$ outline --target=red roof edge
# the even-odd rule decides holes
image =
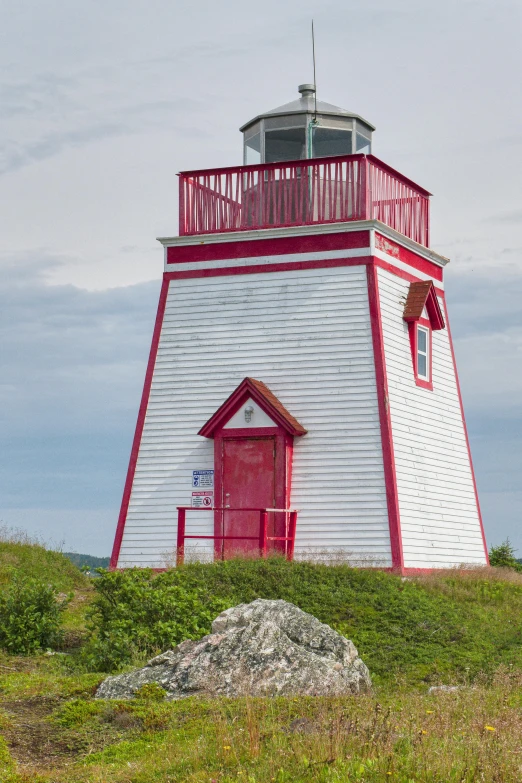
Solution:
[[[431,325],[433,330],[440,330],[445,328],[445,322],[432,279],[427,281],[411,282],[406,301],[403,315],[403,319],[408,322],[418,321],[421,318],[424,307],[426,307]]]
[[[252,378],[246,377],[197,433],[205,437],[214,437],[215,431],[221,428],[234,414],[246,400],[250,397],[280,426],[289,434],[296,436],[305,435],[307,431],[288,411],[279,400],[264,383]]]

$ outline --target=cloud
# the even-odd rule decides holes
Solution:
[[[499,223],[517,224],[522,223],[522,209],[520,210],[516,210],[497,213],[486,218],[486,222],[495,224]]]
[[[149,350],[159,288],[157,282],[100,291],[86,291],[73,286],[49,286],[45,280],[51,272],[71,259],[43,254],[23,253],[0,264],[0,297],[4,303],[0,325],[0,340],[3,347],[0,392],[0,518],[7,524],[21,524],[29,530],[57,540],[65,538],[74,549],[89,544],[89,551],[99,551],[99,546],[108,550],[114,527],[107,533],[107,519],[115,520],[120,501]],[[94,522],[99,525],[97,534],[91,529]],[[91,526],[86,537],[84,525]],[[58,509],[52,522],[52,509]]]
[[[199,106],[199,102],[190,100],[181,105],[172,101],[144,102],[139,104],[121,107],[113,111],[114,121],[100,121],[93,123],[86,123],[77,128],[46,133],[35,140],[23,141],[7,141],[4,145],[4,151],[0,155],[0,176],[16,171],[30,165],[50,158],[70,149],[101,141],[108,138],[139,133],[149,128],[164,128],[166,115],[174,118],[180,111],[190,113]],[[171,125],[171,130],[176,132],[181,136],[204,139],[210,137],[210,132],[195,125]]]
[[[522,333],[522,275],[513,275],[500,274],[474,275],[469,273],[465,274],[448,275],[446,279],[448,306],[452,321],[452,328],[459,336],[459,340],[470,338],[476,339],[489,338],[515,342]]]
[[[4,437],[28,436],[49,437],[59,431],[65,439],[74,433],[119,432],[130,411],[135,414],[150,342],[159,283],[148,283],[103,291],[87,291],[70,285],[60,286],[46,284],[46,275],[68,259],[42,255],[38,257],[18,256],[14,262],[0,266],[0,294],[4,302],[0,332],[0,339],[4,347],[0,392],[0,415]]]

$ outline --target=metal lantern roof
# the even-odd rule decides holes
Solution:
[[[318,115],[326,115],[354,119],[358,120],[365,125],[373,132],[376,127],[359,115],[332,104],[323,101],[315,100],[315,86],[312,84],[303,84],[298,87],[300,98],[258,115],[243,125],[240,129],[241,133],[247,130],[250,126],[263,119],[278,117],[282,117],[288,115],[313,115],[317,112]]]

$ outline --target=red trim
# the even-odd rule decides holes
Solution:
[[[486,564],[489,565],[489,557],[479,500],[470,446],[461,392],[457,369],[453,343],[449,321],[447,305],[445,298],[443,298],[444,303],[449,342],[455,375],[456,384],[462,419],[472,478],[481,532],[486,560]]]
[[[169,281],[164,278],[162,284],[149,357],[141,400],[124,489],[121,507],[118,520],[109,569],[116,569],[118,561],[135,472],[148,403],[159,342],[169,287]]]
[[[167,247],[167,264],[190,262],[246,258],[261,256],[268,256],[295,253],[364,248],[370,246],[369,230],[358,230],[335,233],[317,234],[300,236],[244,240],[210,243],[203,239],[197,244]]]
[[[396,267],[392,264],[375,257],[374,260],[374,264],[378,267],[390,272],[403,279],[409,282],[418,282],[422,279]],[[437,295],[437,296],[444,297],[444,290],[434,285],[434,289]]]
[[[387,503],[390,533],[390,540],[393,568],[402,572],[404,566],[396,474],[395,465],[390,411],[381,316],[377,272],[376,265],[367,266],[367,271],[369,306],[374,354],[377,393],[380,423]]]
[[[238,428],[228,428],[224,427],[214,431],[214,437],[227,437],[231,438],[236,437],[266,437],[279,434],[281,430],[278,426],[271,427]]]
[[[285,262],[273,264],[262,264],[250,266],[227,267],[214,269],[198,269],[175,272],[165,272],[164,275],[169,279],[179,279],[212,277],[217,276],[238,275],[285,271],[311,269],[365,265],[372,262],[372,256],[358,256],[360,257],[341,259],[327,259],[319,261]]]
[[[287,410],[265,384],[252,378],[246,377],[203,426],[197,434],[210,438],[215,436],[216,431],[221,431],[224,426],[249,398],[254,400],[274,422],[276,426],[291,435],[303,435],[307,432],[302,426]],[[246,433],[251,433],[253,429],[245,428]]]
[[[401,182],[417,190],[423,195],[427,197],[431,196],[432,194],[372,154],[356,153],[356,154],[337,156],[325,156],[324,158],[303,160],[299,159],[292,161],[233,166],[199,170],[192,170],[179,172],[178,176],[181,178],[187,177],[191,178],[201,175],[208,175],[212,176],[220,174],[233,173],[244,173],[248,171],[262,171],[274,170],[284,167],[294,166],[298,168],[316,163],[337,163],[341,160],[345,160],[362,161],[367,160],[396,178]]]
[[[442,282],[444,269],[433,262],[419,256],[415,252],[404,247],[376,231],[375,236],[375,248],[388,254],[426,274],[438,281]]]

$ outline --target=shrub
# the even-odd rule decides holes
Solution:
[[[511,568],[519,572],[522,572],[522,564],[515,557],[515,551],[508,538],[503,543],[496,547],[492,547],[489,553],[490,565],[496,567]]]
[[[63,635],[61,627],[62,616],[69,600],[68,596],[59,601],[57,590],[54,586],[34,578],[22,577],[18,573],[0,595],[0,647],[12,654],[28,655],[47,648],[56,646],[61,642]]]
[[[103,572],[94,585],[96,596],[89,610],[89,628],[91,635],[83,654],[88,666],[100,671],[111,671],[144,656],[171,648],[186,639],[197,639],[210,632],[211,622],[221,611],[231,605],[228,601],[216,598],[203,588],[182,584],[176,572],[155,575],[151,570],[131,569],[123,572]]]

